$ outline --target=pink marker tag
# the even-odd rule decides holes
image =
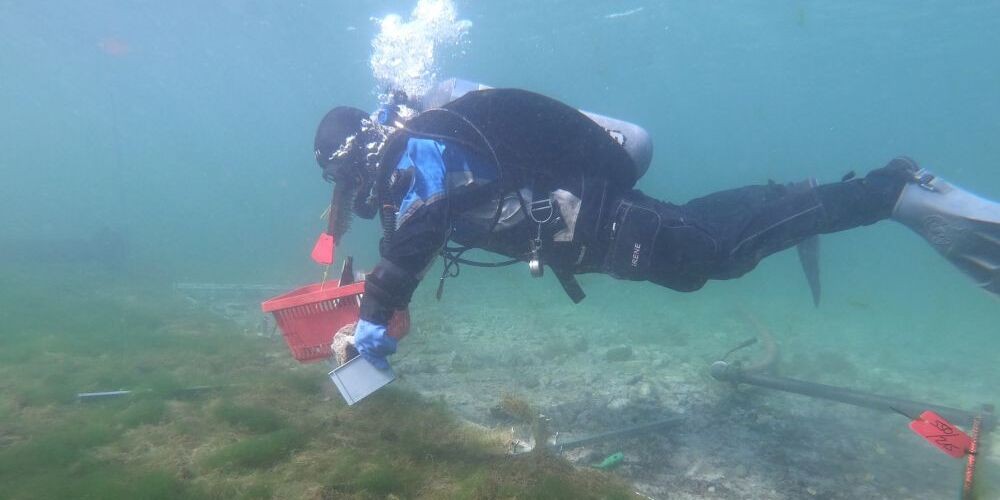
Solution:
[[[333,236],[326,233],[322,233],[317,240],[311,254],[311,258],[317,263],[323,265],[333,265],[335,254],[335,240]]]
[[[971,438],[955,426],[932,411],[924,411],[917,420],[911,421],[909,428],[945,453],[955,458],[963,458],[970,448],[972,442]]]

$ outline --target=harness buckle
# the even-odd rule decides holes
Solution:
[[[532,201],[528,204],[528,214],[530,219],[537,224],[544,224],[549,222],[552,218],[554,214],[554,204],[551,196],[545,199]],[[544,217],[540,218],[535,215],[539,213],[545,213]]]
[[[938,191],[933,181],[936,179],[936,176],[928,172],[921,170],[917,175],[916,183],[922,188],[929,191],[934,192]]]

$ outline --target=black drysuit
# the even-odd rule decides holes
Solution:
[[[380,187],[382,210],[396,219],[380,246],[382,259],[370,275],[362,305],[362,320],[384,326],[394,310],[404,308],[429,265],[449,240],[526,261],[533,257],[533,250],[557,276],[575,302],[584,297],[572,275],[599,271],[626,280],[646,280],[680,291],[697,291],[710,279],[733,279],[751,271],[764,257],[796,245],[812,236],[870,224],[889,217],[906,180],[901,165],[889,165],[863,178],[816,186],[808,183],[755,185],[715,193],[678,205],[654,199],[634,188],[636,167],[618,142],[585,115],[552,99],[521,90],[497,89],[471,92],[440,110],[419,115],[389,140],[380,163],[389,166]]]

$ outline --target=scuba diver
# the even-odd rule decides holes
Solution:
[[[456,275],[458,264],[497,266],[526,261],[536,277],[548,266],[575,303],[585,298],[574,274],[603,273],[623,280],[643,280],[683,292],[697,291],[709,280],[733,279],[748,273],[766,256],[798,245],[803,264],[818,302],[817,235],[869,225],[890,218],[909,226],[988,292],[1000,295],[1000,204],[973,195],[924,170],[908,157],[900,157],[858,179],[851,172],[839,182],[753,185],[711,194],[680,205],[652,198],[633,187],[650,162],[651,148],[641,127],[583,112],[548,97],[519,89],[492,89],[479,86],[431,105],[413,102],[399,92],[374,115],[352,107],[335,107],[321,120],[315,138],[315,156],[325,179],[335,184],[327,233],[339,241],[353,214],[370,219],[379,214],[385,234],[380,243],[381,260],[368,276],[353,341],[358,352],[377,367],[388,368],[386,357],[395,352],[401,332],[386,327],[395,314],[406,315],[411,296],[438,254],[446,261],[438,288],[438,298],[446,277]],[[471,247],[507,256],[506,262],[480,263],[461,257]]]

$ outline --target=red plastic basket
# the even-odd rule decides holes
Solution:
[[[265,301],[260,305],[264,313],[272,313],[295,359],[301,362],[313,362],[328,358],[332,354],[330,345],[336,332],[342,327],[358,320],[360,300],[364,290],[364,281],[349,284],[341,287],[337,281],[311,284]]]

